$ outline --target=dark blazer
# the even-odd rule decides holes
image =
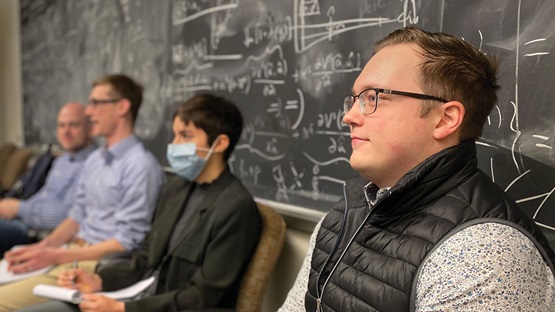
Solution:
[[[151,275],[154,269],[161,268],[155,295],[126,303],[126,311],[176,311],[194,308],[205,308],[216,307],[231,308],[235,307],[240,281],[256,247],[261,229],[261,222],[256,205],[251,196],[238,179],[227,168],[218,179],[213,182],[202,205],[192,216],[180,235],[179,242],[173,250],[167,250],[174,226],[179,218],[190,193],[191,183],[177,176],[170,178],[162,191],[151,230],[147,236],[142,250],[133,252],[131,259],[106,267],[102,267],[97,273],[101,276],[104,290],[109,291],[128,286]]]

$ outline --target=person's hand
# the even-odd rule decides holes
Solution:
[[[13,219],[18,215],[20,201],[18,199],[10,198],[6,198],[1,200],[0,201],[0,218],[8,220]]]
[[[120,312],[125,311],[125,306],[123,302],[119,302],[115,300],[102,295],[94,294],[87,294],[83,296],[83,301],[79,305],[80,311],[89,312]]]
[[[67,288],[76,289],[83,293],[90,293],[94,292],[101,291],[102,287],[102,283],[101,278],[97,275],[88,273],[79,268],[66,271],[59,274],[57,282],[59,286]]]
[[[6,253],[4,258],[8,263],[8,270],[16,274],[29,272],[41,269],[56,263],[56,251],[60,248],[43,246],[39,244],[33,244],[12,250]]]

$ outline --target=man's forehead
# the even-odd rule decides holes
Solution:
[[[355,82],[353,89],[355,92],[366,88],[390,88],[394,89],[410,87],[416,80],[415,79],[419,74],[419,66],[422,61],[422,57],[415,49],[412,45],[406,44],[399,44],[397,45],[387,46],[381,49],[368,61]]]
[[[91,91],[90,97],[100,96],[105,95],[109,95],[111,94],[113,90],[110,84],[100,84],[95,86],[94,86],[92,90]]]
[[[57,119],[58,123],[60,123],[81,122],[85,117],[84,113],[76,108],[68,108],[66,107],[59,112]]]

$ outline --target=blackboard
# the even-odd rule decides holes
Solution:
[[[232,99],[240,106],[246,121],[244,133],[230,162],[233,172],[239,176],[256,197],[323,212],[342,196],[342,181],[356,174],[347,163],[351,151],[348,127],[342,123],[342,99],[348,94],[357,75],[373,53],[373,43],[396,29],[413,23],[429,31],[445,31],[461,37],[487,53],[499,55],[502,59],[500,100],[488,119],[483,137],[478,143],[480,166],[526,210],[549,235],[555,233],[554,197],[555,181],[554,126],[555,62],[553,58],[555,26],[555,3],[551,0],[446,0],[442,1],[394,0],[175,0],[171,1],[125,0],[116,1],[86,0],[77,1],[65,0],[33,1],[21,0],[25,143],[54,141],[54,117],[58,107],[69,100],[86,100],[92,80],[107,73],[124,72],[134,77],[146,86],[145,101],[138,120],[137,134],[165,165],[165,146],[170,138],[170,117],[177,104],[198,92],[213,92]]]

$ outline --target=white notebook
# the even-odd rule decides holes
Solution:
[[[69,289],[57,286],[39,284],[34,287],[33,292],[34,295],[51,299],[71,302],[77,304],[82,301],[82,293],[74,289]],[[116,291],[106,292],[101,292],[97,293],[111,298],[117,300],[123,300],[132,298],[138,295],[149,287],[155,280],[154,276],[150,278],[140,281],[128,287]]]

